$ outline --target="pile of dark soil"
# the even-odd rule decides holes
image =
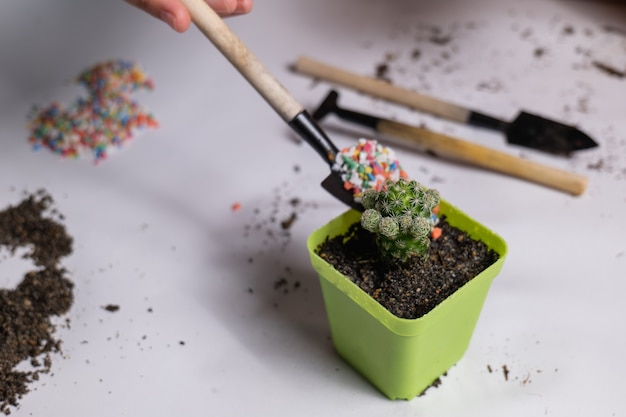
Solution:
[[[37,193],[27,197],[18,205],[9,207],[0,213],[0,246],[14,253],[19,248],[25,248],[29,250],[23,257],[31,259],[37,268],[27,273],[15,289],[0,289],[0,413],[10,414],[12,408],[18,405],[19,399],[29,391],[29,384],[40,378],[40,374],[49,372],[51,365],[51,354],[61,352],[61,342],[54,337],[55,327],[51,317],[63,315],[69,310],[73,302],[73,284],[66,276],[68,272],[59,265],[60,259],[72,253],[72,239],[66,232],[65,227],[52,217],[49,209],[54,200],[42,190]],[[25,366],[17,367],[23,363],[29,363],[31,369],[25,370]]]
[[[424,315],[466,283],[497,260],[499,256],[482,242],[473,239],[464,232],[452,226],[442,217],[438,226],[443,230],[442,236],[431,242],[428,257],[424,259],[413,259],[405,265],[387,263],[380,258],[373,234],[363,229],[358,222],[352,225],[346,234],[327,240],[318,247],[317,253],[339,271],[348,277],[362,289],[395,315],[401,318],[415,319]]]

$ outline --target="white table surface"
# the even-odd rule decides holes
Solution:
[[[420,125],[589,177],[589,188],[578,198],[528,182],[396,148],[407,172],[507,239],[510,255],[490,291],[468,352],[435,389],[411,401],[389,401],[338,357],[333,349],[316,274],[310,266],[305,244],[308,234],[345,209],[319,186],[329,168],[307,144],[297,143],[287,126],[195,28],[182,35],[120,1],[87,2],[22,0],[0,3],[0,200],[4,206],[20,201],[23,191],[49,190],[75,242],[74,252],[64,262],[76,287],[70,328],[60,328],[56,335],[63,340],[63,355],[53,356],[53,375],[43,375],[13,413],[19,416],[399,416],[618,416],[626,414],[623,396],[626,343],[626,154],[626,79],[609,76],[593,65],[596,60],[626,71],[626,34],[605,27],[626,28],[626,9],[580,1],[433,2],[408,0],[334,1],[258,0],[252,15],[228,20],[228,24],[304,106],[314,110],[331,86],[291,72],[288,67],[302,54],[366,75],[372,75],[388,55],[392,82],[509,119],[522,109],[580,126],[600,143],[600,147],[565,159],[505,144],[501,135],[450,123],[340,88],[342,105]],[[34,152],[27,142],[26,117],[32,105],[73,99],[83,90],[71,84],[71,78],[98,61],[121,58],[138,61],[155,83],[157,89],[134,96],[161,122],[160,128],[140,134],[130,145],[96,167],[89,158],[64,160],[45,150]],[[339,147],[351,146],[362,132],[331,117],[323,124]],[[0,285],[12,288],[31,265],[19,258],[0,263]],[[291,198],[299,198],[298,217],[286,236],[278,224],[292,214]],[[451,38],[444,46],[427,40],[434,27]],[[292,288],[287,295],[273,287],[283,277]],[[108,303],[121,306],[115,314],[101,308]],[[417,61],[410,57],[416,48],[422,53]],[[535,57],[536,48],[546,49],[543,57]],[[503,376],[503,364],[510,370],[508,381]]]

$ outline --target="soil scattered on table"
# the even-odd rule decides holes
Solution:
[[[592,64],[593,66],[606,74],[617,78],[625,78],[626,76],[626,70],[619,70],[615,68],[608,64],[598,61],[593,61]]]
[[[610,25],[606,25],[602,27],[607,33],[611,33],[626,36],[626,27],[619,27]]]
[[[273,243],[278,242],[280,246],[280,250],[284,252],[291,241],[291,229],[297,222],[299,216],[304,214],[308,210],[316,208],[316,204],[302,201],[302,199],[296,196],[290,195],[289,184],[285,183],[274,189],[273,198],[269,207],[257,208],[253,209],[253,216],[252,221],[244,225],[244,236],[247,238],[259,232],[266,236],[263,242],[263,246],[268,246]],[[255,258],[249,257],[247,263],[253,263]],[[295,166],[294,172],[300,172],[300,166]]]
[[[438,388],[443,382],[442,378],[447,376],[448,372],[446,370],[446,372],[439,377],[438,377],[432,382],[430,386],[429,386],[423,391],[419,394],[419,397],[425,396],[429,390],[436,388]]]
[[[276,253],[283,254],[287,252],[292,240],[293,229],[297,224],[299,219],[304,218],[309,211],[317,209],[317,203],[312,201],[306,201],[295,194],[296,187],[286,181],[279,186],[274,188],[271,200],[252,209],[252,218],[244,226],[244,238],[254,240],[261,238],[261,250],[255,244],[255,253],[248,253],[245,261],[249,264],[258,263],[263,256],[275,256]],[[292,268],[282,259],[276,259],[274,267],[276,271],[273,280],[269,285],[274,291],[284,294],[294,293],[302,287],[301,282],[294,278]],[[251,286],[245,289],[250,294],[255,294],[258,288]],[[293,170],[294,174],[299,174],[303,169],[298,165],[294,165]]]
[[[503,373],[505,381],[508,381],[509,377],[509,372],[510,372],[507,365],[503,365],[502,368]]]
[[[626,62],[623,55],[614,52],[623,48],[626,28],[594,21],[568,21],[563,18],[549,18],[529,8],[525,11],[513,9],[498,22],[478,19],[442,21],[436,24],[425,22],[411,22],[410,26],[394,27],[389,33],[389,38],[398,41],[378,51],[368,72],[380,80],[410,90],[443,98],[460,99],[471,106],[479,107],[486,94],[499,95],[491,104],[501,102],[503,111],[508,108],[508,117],[519,111],[517,92],[521,86],[510,84],[511,77],[501,78],[500,62],[514,56],[520,60],[519,78],[534,88],[532,79],[543,80],[545,71],[552,73],[557,71],[570,81],[548,93],[562,100],[561,107],[542,110],[547,117],[577,127],[599,142],[597,148],[561,155],[570,160],[572,171],[590,170],[592,175],[611,174],[618,180],[626,180],[626,165],[625,160],[626,138],[619,129],[617,119],[602,126],[594,126],[594,117],[604,113],[606,85],[610,83],[618,90],[626,76]],[[389,118],[402,120],[434,130],[442,129],[440,121],[423,112],[407,114],[377,99],[375,112]],[[470,55],[477,43],[495,33],[511,38],[506,47],[494,45]],[[521,157],[532,159],[533,155],[511,146],[511,151],[519,150]],[[454,134],[457,127],[451,123],[442,126]],[[457,92],[448,98],[449,91]],[[460,90],[465,93],[455,97]]]
[[[32,260],[37,269],[27,272],[15,289],[0,289],[0,412],[8,415],[24,395],[29,392],[29,385],[34,381],[39,380],[41,375],[51,372],[52,354],[61,353],[61,342],[53,335],[57,329],[52,316],[60,316],[68,312],[73,303],[73,283],[67,278],[68,272],[60,266],[60,260],[71,253],[73,240],[67,233],[65,227],[52,217],[49,209],[53,203],[52,197],[42,190],[34,194],[28,195],[23,201],[0,212],[0,247],[8,249],[13,256],[18,248],[26,248],[30,250],[22,256]],[[30,369],[25,370],[22,363],[30,363]]]
[[[498,259],[498,254],[486,246],[483,242],[472,239],[464,232],[452,226],[442,217],[438,226],[443,230],[442,236],[431,243],[427,260],[417,260],[405,266],[388,264],[381,260],[372,234],[361,227],[359,223],[352,225],[346,234],[327,240],[317,249],[317,253],[339,271],[347,276],[362,289],[395,315],[401,318],[414,319],[423,316],[462,286]]]

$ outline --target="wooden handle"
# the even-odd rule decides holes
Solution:
[[[267,69],[248,49],[245,45],[231,30],[221,18],[204,0],[181,0],[188,10],[194,23],[199,29],[248,81],[287,123],[303,110],[302,105],[296,101],[293,97],[270,73]]]
[[[384,119],[378,123],[377,128],[379,132],[402,140],[402,144],[411,146],[423,151],[431,151],[437,154],[526,180],[575,195],[581,195],[587,187],[588,179],[579,175],[550,167],[482,146],[424,129]]]
[[[341,85],[384,99],[457,122],[466,124],[471,110],[460,106],[442,101],[431,97],[394,86],[389,83],[377,79],[356,74],[325,64],[303,56],[298,59],[293,67],[295,71],[317,78]]]

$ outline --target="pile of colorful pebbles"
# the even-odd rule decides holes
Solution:
[[[342,149],[337,155],[333,170],[338,171],[341,175],[345,188],[353,191],[355,201],[359,202],[364,191],[370,189],[380,190],[387,180],[396,181],[401,178],[407,179],[408,175],[402,168],[396,158],[393,150],[384,146],[378,144],[376,140],[359,139],[357,145],[352,147]]]
[[[158,127],[158,123],[151,114],[143,110],[139,104],[130,98],[131,94],[140,89],[152,90],[154,86],[152,82],[136,63],[120,60],[113,60],[100,63],[83,71],[75,80],[87,89],[89,94],[87,98],[79,98],[66,110],[57,101],[44,109],[35,107],[29,121],[30,134],[29,141],[34,149],[46,148],[63,157],[76,158],[85,153],[92,153],[96,163],[106,159],[111,148],[120,148],[133,137],[137,130]]]

